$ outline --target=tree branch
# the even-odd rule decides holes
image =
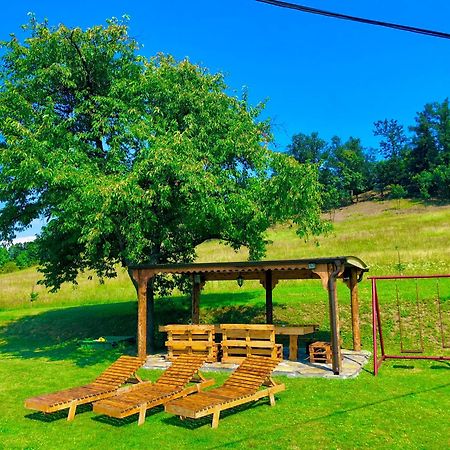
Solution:
[[[79,56],[81,62],[84,70],[85,72],[86,78],[85,78],[87,86],[91,94],[93,93],[93,83],[88,65],[85,58],[81,51],[81,50],[78,45],[74,40],[73,38],[75,31],[75,29],[73,29],[68,38],[69,41],[74,48]]]

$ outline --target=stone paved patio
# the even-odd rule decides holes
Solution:
[[[370,358],[371,353],[365,350],[358,352],[342,349],[343,363],[343,369],[341,375],[334,375],[331,368],[331,364],[311,363],[307,360],[306,355],[300,353],[300,357],[298,361],[283,360],[274,371],[274,375],[285,375],[289,377],[318,377],[335,379],[340,378],[352,378],[357,377]],[[170,362],[166,358],[165,354],[148,355],[144,368],[151,369],[165,369],[170,366]],[[202,368],[202,372],[230,372],[236,368],[238,364],[220,363],[205,363]]]

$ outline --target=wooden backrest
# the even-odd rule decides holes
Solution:
[[[171,366],[167,369],[155,383],[157,385],[162,385],[180,388],[184,386],[191,381],[195,374],[202,366],[206,359],[204,355],[194,355],[184,354],[179,356],[173,361]]]
[[[168,357],[171,360],[182,354],[194,354],[206,356],[208,361],[215,361],[217,358],[217,349],[215,343],[215,329],[214,325],[177,325],[170,325],[160,326],[159,331],[167,332],[167,339],[165,343],[168,350]]]
[[[145,362],[146,358],[142,358],[123,355],[116,361],[98,377],[94,380],[93,384],[97,384],[115,387],[119,387],[129,379]]]
[[[259,388],[269,377],[280,361],[276,359],[258,356],[248,356],[232,374],[223,385],[224,388],[239,389],[251,393],[256,392]]]
[[[275,343],[275,329],[274,325],[266,324],[221,324],[220,329],[226,338],[232,340],[242,340],[247,341],[251,340],[255,342],[257,341],[261,341],[261,343]]]
[[[220,330],[222,333],[222,339],[221,343],[223,352],[222,361],[236,361],[241,360],[247,356],[253,355],[266,356],[276,358],[279,356],[280,350],[275,342],[275,329],[274,325],[266,324],[220,324]]]

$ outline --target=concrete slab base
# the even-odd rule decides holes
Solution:
[[[371,353],[364,350],[356,352],[356,351],[341,349],[343,359],[342,370],[341,374],[335,375],[332,371],[331,364],[317,363],[310,363],[305,354],[300,354],[299,361],[282,360],[273,373],[275,376],[280,375],[284,375],[290,377],[314,377],[336,379],[342,378],[343,379],[357,377],[369,360]],[[163,370],[170,366],[171,362],[167,360],[167,354],[148,355],[144,368],[149,369],[158,369]],[[235,364],[216,362],[214,363],[205,363],[202,368],[202,372],[231,372],[239,365]]]

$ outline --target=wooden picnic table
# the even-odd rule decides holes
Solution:
[[[302,336],[307,334],[311,334],[319,330],[319,324],[306,324],[302,325],[291,325],[285,326],[275,325],[275,335],[289,335],[289,360],[293,361],[297,361],[298,351],[298,340],[299,336]]]

